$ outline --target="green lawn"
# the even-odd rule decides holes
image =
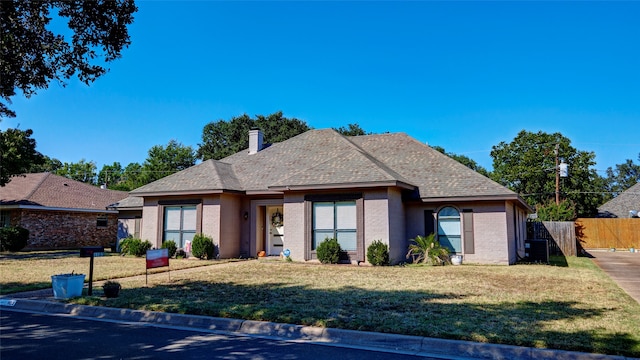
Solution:
[[[276,261],[257,261],[227,262],[188,260],[171,260],[171,269],[201,265],[211,265],[183,272],[171,271],[171,281],[165,273],[149,276],[149,286],[145,286],[145,279],[121,279],[123,287],[120,297],[111,300],[101,297],[101,288],[93,293],[97,296],[74,299],[75,303],[247,319],[424,336],[633,356],[640,356],[640,305],[625,293],[589,259],[572,257],[555,262],[567,266],[526,265],[504,266],[471,265],[438,267],[422,266],[370,267],[366,266],[305,264]],[[0,256],[1,287],[35,282],[40,286],[51,287],[49,278],[57,261],[66,263],[63,272],[71,272],[70,266],[86,264],[85,268],[75,268],[76,272],[88,272],[88,259],[73,258],[51,259],[4,259]],[[95,259],[95,270],[103,279],[144,273],[144,259],[113,256]]]

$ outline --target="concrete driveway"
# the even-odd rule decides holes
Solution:
[[[640,303],[640,252],[631,253],[628,251],[614,251],[616,252],[591,250],[587,252],[594,257],[594,262],[604,271],[623,289],[633,298]]]

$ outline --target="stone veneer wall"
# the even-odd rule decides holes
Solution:
[[[116,242],[118,227],[117,214],[107,213],[90,213],[66,211],[48,211],[28,210],[22,209],[17,224],[29,230],[30,234],[26,249],[59,249],[78,248],[84,246],[103,246],[107,247]],[[107,217],[107,227],[97,227],[97,221],[98,217]]]

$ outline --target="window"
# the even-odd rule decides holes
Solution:
[[[312,249],[315,250],[318,245],[327,238],[333,238],[337,239],[342,249],[346,251],[357,251],[357,234],[356,201],[336,201],[334,202],[313,202],[313,228]]]
[[[461,240],[461,229],[460,214],[458,210],[452,207],[443,207],[438,213],[438,240],[442,246],[449,248],[450,251],[454,253],[462,253]]]
[[[177,247],[187,249],[189,246],[196,232],[196,206],[168,206],[164,208],[164,228],[163,241],[171,240],[175,241]]]
[[[108,225],[108,218],[104,216],[101,216],[97,218],[96,226],[99,228],[106,228]]]
[[[0,211],[0,227],[8,227],[11,225],[10,222],[10,211],[7,211],[4,210]]]

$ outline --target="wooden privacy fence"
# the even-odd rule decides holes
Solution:
[[[575,221],[576,227],[576,233],[582,247],[586,249],[609,248],[629,248],[631,247],[640,248],[640,219],[636,218],[580,218]]]
[[[548,240],[549,248],[549,254],[554,255],[577,256],[577,245],[575,227],[574,222],[566,221],[561,222],[553,221],[545,221],[541,222],[527,222],[527,239],[532,240]]]

